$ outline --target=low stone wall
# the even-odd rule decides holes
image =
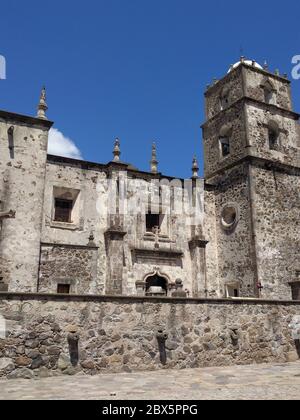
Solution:
[[[189,368],[209,366],[271,362],[284,362],[299,359],[299,340],[294,340],[290,326],[300,315],[300,302],[276,302],[237,300],[207,300],[131,297],[39,295],[25,295],[0,293],[0,313],[4,318],[0,332],[0,376],[10,378],[44,376],[82,372],[89,374],[159,369],[164,368]]]

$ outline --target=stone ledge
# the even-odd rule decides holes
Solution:
[[[69,244],[53,243],[41,242],[41,246],[44,247],[62,248],[66,248],[84,250],[98,250],[99,248],[98,246],[82,245]]]
[[[8,121],[15,122],[15,121],[28,125],[33,126],[42,127],[50,129],[52,127],[53,123],[52,121],[42,119],[34,117],[19,114],[2,110],[0,110],[0,118],[5,120]]]
[[[162,303],[170,304],[168,303],[189,304],[210,304],[215,305],[219,304],[236,305],[280,305],[284,306],[287,305],[300,306],[300,301],[286,300],[275,300],[244,298],[229,299],[223,298],[183,298],[161,297],[131,296],[127,296],[95,295],[72,295],[52,294],[28,293],[0,292],[0,302],[4,300],[20,300],[63,301],[67,302],[76,301],[119,302],[126,304],[139,303]]]

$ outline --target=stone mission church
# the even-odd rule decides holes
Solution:
[[[43,89],[36,118],[0,110],[0,291],[57,294],[183,296],[198,298],[226,298],[300,299],[300,145],[299,114],[293,112],[289,79],[242,57],[221,80],[215,82],[205,91],[206,119],[202,127],[205,162],[205,179],[199,181],[197,159],[193,160],[192,186],[202,181],[203,217],[193,224],[173,211],[172,199],[169,206],[159,203],[156,213],[145,205],[145,211],[135,215],[99,212],[97,203],[109,200],[108,180],[114,180],[118,186],[119,174],[126,172],[128,179],[135,181],[135,185],[150,185],[152,181],[173,180],[159,172],[155,145],[153,149],[150,172],[143,172],[122,160],[119,140],[115,144],[113,161],[101,164],[47,155],[48,132],[53,124],[46,117],[47,108],[45,91]]]

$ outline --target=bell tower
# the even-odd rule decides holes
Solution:
[[[290,83],[285,76],[281,76],[278,71],[271,73],[266,66],[262,67],[254,61],[247,60],[242,57],[240,61],[230,68],[226,76],[209,87],[205,94],[206,102],[206,121],[203,128],[205,155],[205,173],[206,183],[214,188],[217,232],[217,253],[219,272],[219,280],[223,295],[229,297],[258,297],[280,299],[291,299],[291,288],[300,269],[300,236],[299,231],[300,197],[300,172],[299,115],[292,110]]]

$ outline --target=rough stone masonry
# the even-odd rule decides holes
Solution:
[[[299,342],[293,339],[288,325],[296,324],[292,316],[299,316],[300,286],[300,240],[299,227],[300,193],[300,143],[299,116],[292,108],[290,81],[285,77],[243,57],[222,79],[209,86],[205,92],[206,118],[203,127],[205,177],[200,179],[197,158],[193,159],[191,180],[185,180],[166,176],[159,172],[157,146],[153,144],[149,173],[121,160],[121,144],[119,138],[115,142],[112,161],[106,164],[95,163],[47,155],[48,134],[53,124],[47,118],[46,90],[42,90],[36,118],[0,110],[0,293],[1,315],[9,326],[0,342],[0,371],[6,376],[77,372],[78,368],[88,372],[153,369],[159,366],[182,367],[281,360],[298,357]],[[185,210],[190,204],[197,210],[193,215]],[[133,207],[123,206],[138,196]],[[184,299],[172,303],[172,297]],[[275,303],[263,303],[267,298]]]
[[[300,317],[300,302],[268,301],[240,301],[134,297],[82,296],[22,295],[1,293],[0,298],[0,310],[6,317],[6,338],[0,341],[0,376],[11,378],[29,378],[51,376],[60,374],[71,375],[81,372],[91,374],[177,368],[190,368],[241,364],[294,361],[300,358],[300,340],[292,334],[296,330],[300,330],[300,324],[293,325]]]
[[[52,125],[47,119],[46,92],[43,88],[36,118],[0,111],[0,287],[3,291],[77,294],[144,295],[160,294],[171,296],[176,290],[176,282],[180,280],[187,295],[194,297],[247,297],[281,299],[300,299],[300,246],[299,223],[300,195],[300,158],[299,115],[292,110],[290,83],[287,78],[242,58],[220,81],[216,81],[205,91],[206,119],[203,128],[205,179],[199,179],[197,158],[193,160],[191,184],[193,200],[200,203],[195,220],[190,220],[189,213],[177,211],[178,204],[187,200],[185,196],[178,197],[178,191],[184,190],[184,180],[165,176],[158,169],[157,146],[153,145],[149,172],[144,172],[121,160],[121,142],[116,140],[112,161],[105,165],[47,155],[48,132]],[[111,204],[115,196],[115,202],[137,196],[143,190],[145,194],[130,213],[119,206],[112,213]],[[125,176],[127,182],[124,193],[122,180]],[[158,200],[153,209],[154,195]]]

